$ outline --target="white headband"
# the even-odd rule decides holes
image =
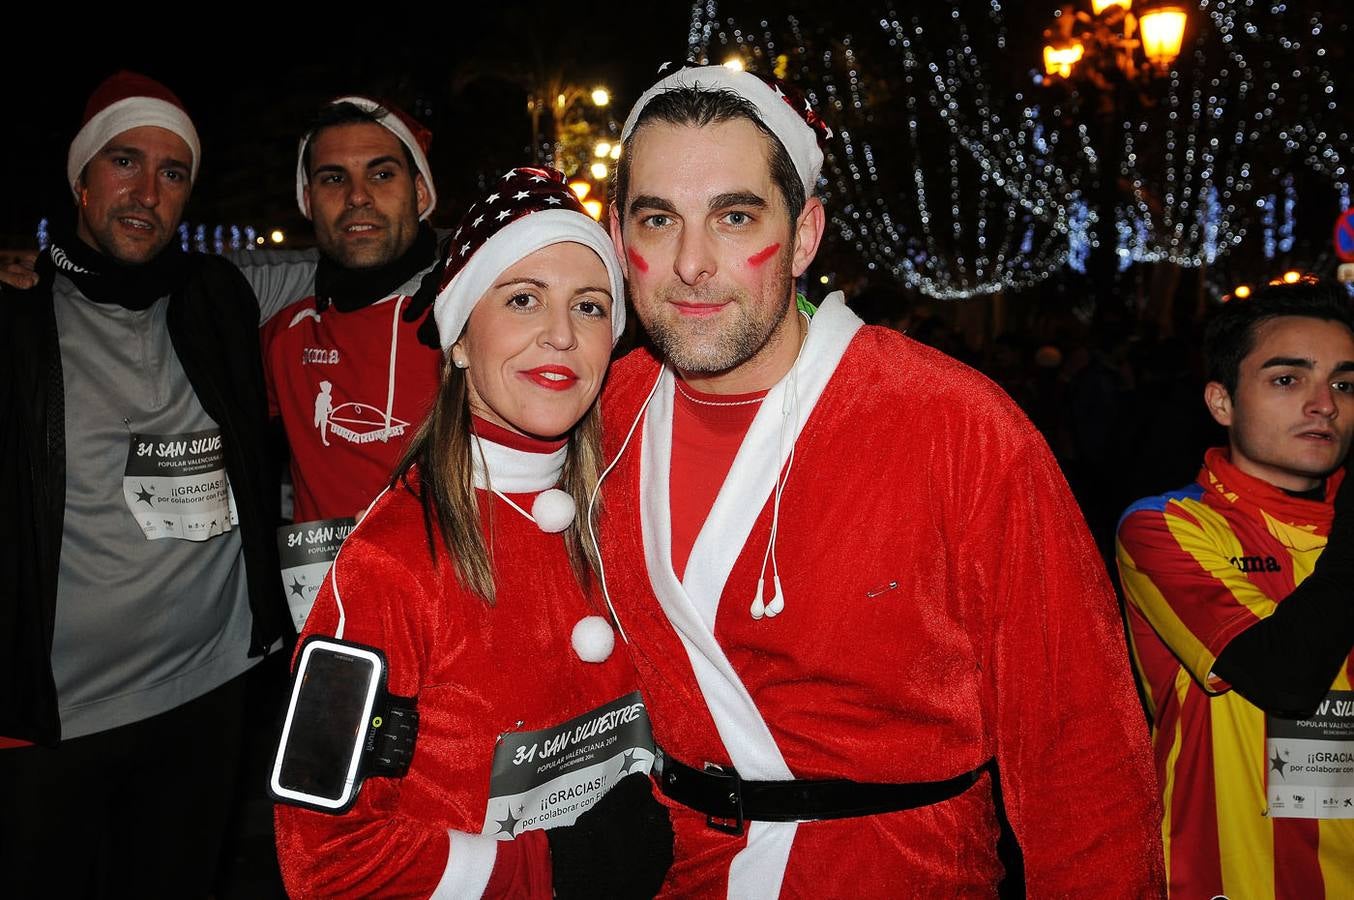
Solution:
[[[750,102],[758,111],[761,121],[772,133],[786,150],[803,184],[806,198],[812,196],[825,158],[813,130],[778,90],[755,75],[744,71],[736,71],[721,65],[681,69],[663,78],[645,92],[630,111],[622,130],[622,140],[626,140],[633,131],[640,114],[650,101],[660,94],[676,89],[693,89],[699,91],[729,91]]]

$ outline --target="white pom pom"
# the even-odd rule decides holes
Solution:
[[[603,617],[594,615],[585,617],[577,622],[572,631],[571,640],[572,647],[582,661],[599,663],[606,660],[613,651],[615,643],[615,634],[609,622]]]
[[[576,514],[576,505],[574,499],[567,493],[558,489],[550,489],[539,493],[532,504],[531,515],[542,531],[549,533],[561,532],[570,526]]]

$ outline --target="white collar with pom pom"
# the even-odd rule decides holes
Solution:
[[[567,445],[549,453],[532,452],[515,449],[474,434],[474,445],[477,452],[472,454],[474,465],[474,484],[476,488],[516,494],[540,492],[552,488],[558,483],[567,456]]]
[[[511,507],[548,533],[562,532],[571,525],[576,515],[576,503],[569,494],[554,487],[558,482],[567,453],[567,445],[549,453],[538,453],[515,449],[474,434],[474,444],[478,451],[475,455],[475,487],[492,491]],[[505,494],[537,493],[529,513]]]

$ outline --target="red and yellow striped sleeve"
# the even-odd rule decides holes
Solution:
[[[1224,517],[1198,499],[1197,488],[1139,503],[1130,509],[1120,524],[1115,551],[1126,600],[1143,616],[1163,642],[1197,682],[1212,694],[1227,690],[1227,685],[1212,675],[1213,664],[1226,645],[1242,631],[1271,614],[1276,604],[1235,563],[1246,554],[1241,542]]]

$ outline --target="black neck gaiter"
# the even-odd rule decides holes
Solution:
[[[425,223],[420,225],[415,240],[402,256],[384,265],[368,269],[349,269],[321,254],[316,271],[316,306],[321,313],[332,303],[341,312],[349,312],[361,309],[389,296],[398,288],[432,263],[437,250],[435,234],[430,226]]]
[[[38,274],[45,278],[55,271],[71,279],[84,296],[97,303],[117,305],[133,310],[144,310],[160,298],[168,295],[183,285],[188,273],[188,255],[173,241],[149,262],[139,265],[124,264],[93,248],[77,237],[64,236],[56,239],[39,258],[37,265]]]

